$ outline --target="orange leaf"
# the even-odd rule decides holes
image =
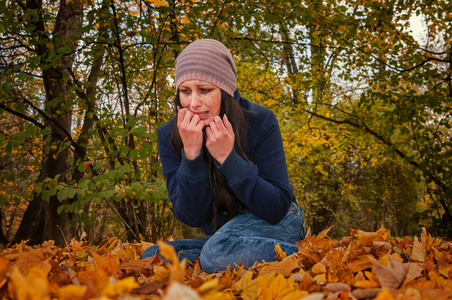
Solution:
[[[101,257],[99,254],[95,253],[91,254],[93,258],[96,263],[96,268],[99,269],[99,268],[106,272],[109,275],[116,275],[117,273],[118,265],[115,258],[108,252],[105,257]]]
[[[315,264],[312,269],[313,274],[321,274],[326,273],[326,267],[320,262],[316,264]]]
[[[364,279],[363,273],[359,272],[354,280],[353,286],[360,288],[369,289],[378,288],[380,287],[380,283],[377,278],[376,275],[370,272],[365,271],[364,273],[366,276],[368,280]]]
[[[332,226],[330,226],[330,227],[322,231],[318,234],[317,239],[328,238],[329,238],[327,234],[328,234],[328,233],[332,228]]]
[[[299,259],[292,257],[287,257],[281,261],[272,263],[267,264],[269,265],[264,266],[260,272],[260,275],[262,275],[273,272],[280,274],[286,275],[290,275],[294,270],[300,268],[298,263]]]
[[[372,265],[367,255],[361,255],[352,260],[351,262],[347,264],[347,268],[352,271],[352,272],[357,273],[371,267]]]
[[[366,246],[370,243],[374,241],[378,235],[377,234],[376,232],[367,232],[360,230],[358,230],[357,235],[356,235],[359,241],[362,246]]]

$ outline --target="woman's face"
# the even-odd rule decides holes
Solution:
[[[201,120],[203,120],[206,127],[213,120],[215,116],[219,116],[221,107],[221,90],[216,86],[207,82],[199,80],[189,80],[182,83],[179,87],[179,97],[182,107],[188,109],[199,116]]]

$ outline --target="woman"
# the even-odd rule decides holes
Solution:
[[[211,39],[202,39],[191,43],[176,59],[175,75],[177,92],[174,102],[176,116],[158,129],[158,139],[159,153],[174,214],[182,222],[193,227],[199,227],[208,236],[197,239],[191,239],[169,242],[182,257],[192,261],[199,257],[202,269],[209,273],[242,263],[248,268],[256,261],[275,261],[275,244],[288,254],[299,251],[294,242],[304,238],[305,232],[303,212],[297,205],[289,180],[280,130],[275,115],[269,110],[251,102],[240,96],[236,86],[237,73],[231,53],[222,43]],[[142,258],[158,254],[158,246],[152,246],[143,253]]]

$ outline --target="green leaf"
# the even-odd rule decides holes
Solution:
[[[122,174],[129,173],[130,171],[130,167],[127,165],[123,165],[119,167],[117,171]]]
[[[49,127],[46,127],[46,128],[41,131],[41,132],[43,135],[47,135],[51,134],[52,131],[51,130]]]
[[[60,214],[61,214],[61,212],[65,209],[65,205],[62,205],[57,208],[57,213]]]
[[[116,173],[116,170],[111,170],[109,171],[108,172],[108,178],[110,179],[114,179],[116,175],[117,171]]]

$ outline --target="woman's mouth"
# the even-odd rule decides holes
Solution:
[[[201,118],[199,119],[203,119],[207,116],[208,112],[199,112],[201,113],[195,113]]]

